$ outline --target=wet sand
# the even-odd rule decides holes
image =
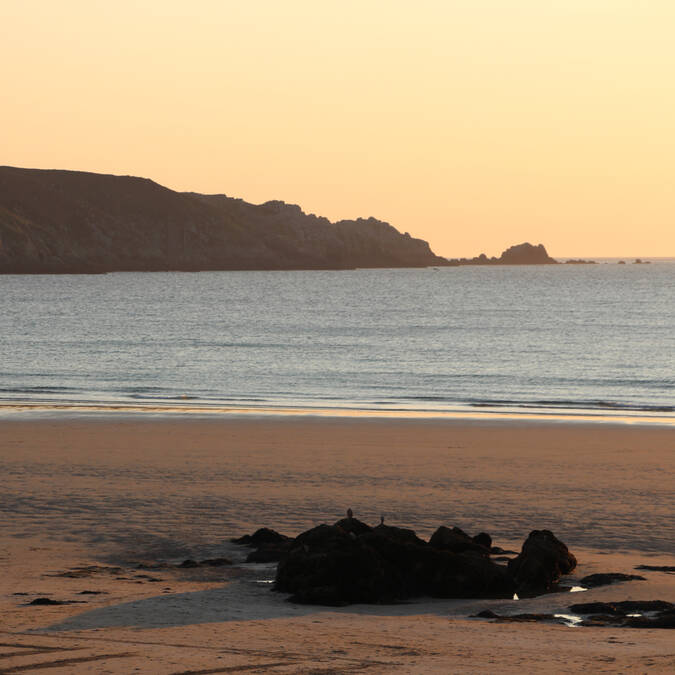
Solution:
[[[486,529],[503,548],[518,547],[531,529],[549,527],[568,544],[581,563],[570,582],[594,571],[635,573],[636,564],[674,565],[675,430],[661,426],[490,420],[412,420],[259,416],[221,417],[127,415],[11,416],[0,421],[0,469],[2,476],[0,550],[0,672],[24,672],[41,663],[52,672],[361,672],[582,672],[673,672],[675,651],[670,631],[496,623],[466,618],[483,607],[500,611],[562,611],[571,602],[662,599],[675,603],[675,574],[640,571],[647,579],[571,594],[556,594],[515,605],[512,601],[422,601],[404,605],[330,610],[293,606],[259,582],[274,571],[234,566],[209,570],[137,570],[138,562],[178,561],[187,557],[244,556],[226,540],[266,524],[293,535],[320,522],[333,522],[350,506],[360,518],[375,523],[384,512],[388,523],[411,527],[426,537],[440,524],[458,525],[472,533]],[[54,606],[29,606],[37,596],[79,602]],[[81,574],[57,575],[86,565],[96,567]]]

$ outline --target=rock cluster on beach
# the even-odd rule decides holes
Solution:
[[[530,533],[519,554],[505,565],[496,563],[490,556],[505,553],[502,549],[492,546],[491,537],[484,532],[472,537],[458,528],[439,527],[427,543],[411,530],[382,524],[372,527],[353,517],[347,517],[332,525],[323,524],[309,530],[292,539],[265,528],[252,535],[233,541],[257,547],[248,560],[263,562],[278,560],[274,589],[291,594],[291,601],[307,604],[338,605],[357,603],[391,603],[422,596],[442,598],[512,598],[514,594],[532,596],[554,590],[562,575],[570,573],[576,567],[576,560],[563,543],[549,530],[536,530]]]
[[[649,601],[624,601],[611,603],[603,602],[578,603],[569,606],[568,610],[572,614],[524,613],[505,615],[501,615],[490,610],[485,610],[477,614],[475,618],[494,619],[501,622],[530,623],[561,623],[577,625],[583,627],[611,627],[628,628],[671,629],[675,628],[675,605],[668,602],[657,600]]]

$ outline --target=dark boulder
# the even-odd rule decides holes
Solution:
[[[356,535],[360,535],[369,532],[373,529],[370,526],[354,517],[346,517],[336,522],[335,526],[340,528],[348,533],[352,533]]]
[[[321,525],[299,535],[284,558],[279,562],[274,589],[292,594],[291,601],[307,604],[343,605],[355,602],[377,602],[387,598],[387,585],[391,584],[373,550],[359,542],[355,536],[336,525]]]
[[[639,601],[631,600],[616,602],[611,604],[620,612],[626,614],[641,612],[675,612],[675,604],[661,600]]]
[[[633,628],[664,629],[675,629],[675,611],[669,612],[661,612],[652,617],[646,617],[642,616],[638,617],[628,617],[625,622],[625,626]]]
[[[513,615],[505,615],[497,616],[497,619],[502,622],[523,623],[540,623],[545,622],[564,623],[563,619],[552,614],[544,613],[521,613]]]
[[[248,554],[246,561],[248,563],[268,563],[280,561],[287,553],[293,540],[286,543],[278,545],[265,545],[260,547]]]
[[[521,553],[508,563],[508,570],[513,576],[518,594],[524,597],[537,595],[552,590],[559,580],[561,575],[568,574],[576,568],[577,560],[569,551],[566,545],[561,541],[549,530],[533,530],[522,546]]]
[[[203,567],[217,567],[228,566],[233,564],[231,560],[227,558],[215,558],[211,559],[206,559],[198,562],[192,559],[187,559],[177,565],[178,568],[189,569]],[[146,575],[136,575],[137,577],[142,576],[148,576]]]
[[[429,541],[430,546],[438,549],[455,553],[474,552],[484,556],[489,556],[490,552],[490,546],[486,546],[472,538],[458,527],[448,528],[444,526],[440,526],[434,533]],[[489,538],[489,534],[484,536]]]
[[[268,528],[260,528],[255,533],[230,540],[232,543],[254,547],[257,549],[249,553],[246,559],[246,563],[261,563],[278,562],[288,551],[293,541],[292,538],[279,533],[272,529]]]
[[[402,528],[386,525],[382,523],[372,529],[373,532],[402,543],[410,543],[422,546],[425,545],[425,541],[418,537],[412,529]]]
[[[604,602],[578,603],[570,606],[569,609],[573,612],[579,614],[599,614],[626,615],[639,612],[675,612],[675,605],[666,601],[656,600],[649,601],[625,601],[608,603]]]
[[[199,562],[200,566],[215,567],[228,566],[233,564],[231,560],[223,557],[218,557],[220,558],[205,559]]]
[[[661,566],[649,565],[641,564],[643,565],[636,566],[635,569],[649,571],[657,571],[671,573],[675,572],[675,566]]]
[[[675,604],[658,600],[651,601],[626,601],[607,603],[599,602],[575,604],[569,607],[570,611],[587,616],[579,625],[586,626],[606,626],[655,629],[675,629]]]
[[[488,533],[482,532],[472,537],[472,540],[477,544],[483,547],[491,552],[492,546],[492,538]]]
[[[649,616],[632,616],[616,612],[612,614],[596,614],[579,621],[575,621],[574,625],[585,627],[617,627],[661,629],[665,628],[670,629],[675,628],[675,611],[666,610],[653,613]],[[484,610],[473,616],[476,618],[495,619],[500,622],[512,622],[561,623],[570,625],[568,617],[558,614],[528,613],[509,615],[500,615],[490,610]],[[588,603],[602,605],[605,603]]]
[[[486,609],[488,610],[483,610],[472,616],[472,618],[481,618],[496,619],[501,617],[497,614],[492,610]]]
[[[229,541],[236,544],[257,547],[264,545],[270,545],[279,544],[291,541],[291,538],[281,534],[272,529],[263,527],[265,528],[259,528],[253,535],[245,535],[239,538],[234,538]]]
[[[177,565],[177,567],[186,569],[199,567],[199,563],[197,561],[190,559],[186,559],[181,563]]]
[[[580,579],[579,584],[588,588],[593,588],[601,586],[608,585],[619,582],[635,580],[645,580],[645,577],[638,575],[619,573],[598,573],[589,575]]]
[[[474,552],[459,553],[457,554],[445,551],[436,551],[436,555],[432,560],[428,568],[423,571],[427,582],[427,594],[433,597],[448,598],[512,598],[515,590],[513,580],[506,567],[498,564]]]
[[[36,606],[53,605],[59,605],[70,604],[66,601],[61,601],[53,600],[49,598],[45,597],[39,597],[29,602],[28,605]]]

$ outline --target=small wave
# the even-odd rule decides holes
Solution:
[[[556,409],[603,409],[623,411],[629,411],[670,413],[675,411],[675,406],[671,406],[659,404],[647,404],[600,400],[589,401],[585,400],[540,400],[524,401],[496,399],[498,400],[489,400],[470,401],[470,407],[494,408],[499,407],[511,407],[535,409],[539,408]]]
[[[41,386],[37,385],[35,386],[13,387],[0,387],[0,394],[51,394],[76,393],[81,390],[60,386]]]
[[[168,401],[191,400],[199,400],[201,397],[186,394],[180,395],[155,395],[136,393],[138,394],[129,394],[128,397],[135,400],[160,401]]]

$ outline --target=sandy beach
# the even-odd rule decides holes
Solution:
[[[478,610],[564,612],[571,602],[660,599],[675,603],[675,573],[642,571],[645,580],[519,601],[422,600],[401,605],[324,608],[293,605],[269,589],[274,565],[241,565],[246,553],[228,540],[266,525],[292,536],[321,522],[335,522],[349,506],[361,519],[375,524],[383,513],[389,523],[412,528],[425,538],[440,524],[457,525],[471,533],[486,530],[500,547],[518,549],[531,529],[549,528],[565,541],[580,561],[568,584],[594,572],[636,573],[636,565],[675,565],[675,525],[673,518],[675,464],[673,427],[643,424],[510,420],[472,420],[336,418],[311,416],[81,415],[7,414],[0,422],[0,452],[2,527],[0,534],[0,672],[193,673],[248,672],[311,673],[371,672],[375,673],[612,672],[673,672],[675,652],[670,631],[504,623],[468,618]],[[190,569],[177,568],[181,560],[219,557],[231,557],[234,566]],[[40,596],[69,604],[29,605]]]

